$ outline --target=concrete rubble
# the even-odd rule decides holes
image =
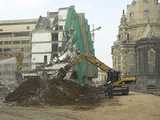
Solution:
[[[35,105],[47,104],[52,105],[63,105],[67,104],[84,103],[90,103],[91,101],[91,100],[86,99],[83,98],[89,98],[87,96],[91,93],[95,93],[95,88],[87,87],[82,87],[75,82],[75,80],[67,79],[66,75],[68,75],[67,73],[71,68],[70,64],[63,67],[65,68],[62,68],[58,70],[58,74],[54,78],[46,80],[38,79],[30,79],[25,81],[18,87],[12,92],[8,94],[5,98],[5,102],[14,102],[18,105],[26,106]],[[92,98],[90,97],[89,99],[92,99],[92,102],[95,102],[99,99],[96,99],[96,96],[97,95],[91,95],[93,96]],[[94,96],[95,100],[94,101],[93,98]]]
[[[16,85],[14,84],[12,84],[12,86],[4,84],[3,85],[0,81],[0,100],[2,98],[3,99],[6,95],[7,97],[7,94],[11,92],[15,89]]]

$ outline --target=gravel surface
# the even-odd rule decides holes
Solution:
[[[128,96],[117,96],[112,99],[106,99],[101,102],[102,103],[97,106],[91,105],[80,106],[82,105],[70,106],[53,106],[26,107],[22,107],[3,104],[0,108],[0,120],[160,120],[160,96],[154,96],[154,95],[131,92]]]

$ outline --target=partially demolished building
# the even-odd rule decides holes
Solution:
[[[93,42],[91,38],[90,27],[86,18],[85,17],[84,13],[76,13],[74,6],[64,8],[60,8],[57,12],[48,12],[46,17],[41,16],[36,19],[16,20],[0,21],[0,52],[3,53],[17,49],[22,51],[23,55],[23,71],[30,71],[31,69],[35,69],[37,65],[40,65],[45,63],[50,64],[52,60],[59,57],[63,54],[69,49],[70,55],[72,55],[72,51],[78,51],[88,53],[94,56],[94,51]],[[82,85],[87,84],[87,80],[93,77],[97,77],[97,71],[96,67],[84,60],[82,62],[74,67],[77,72],[78,76],[77,82]]]

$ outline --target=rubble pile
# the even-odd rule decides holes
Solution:
[[[15,102],[19,105],[24,105],[26,106],[31,105],[50,104],[62,105],[67,104],[73,104],[79,102],[81,96],[85,96],[86,93],[86,96],[89,91],[90,93],[90,91],[89,87],[84,88],[78,85],[75,81],[71,80],[64,80],[65,77],[67,73],[67,71],[72,67],[68,65],[58,70],[58,73],[56,77],[52,79],[47,80],[43,80],[39,78],[35,79],[30,79],[23,82],[20,86],[16,88],[13,92],[9,93],[5,99],[6,102]]]
[[[18,103],[24,103],[25,105],[25,102],[29,102],[30,99],[34,97],[38,97],[38,93],[40,88],[40,80],[34,79],[35,80],[30,79],[30,80],[25,81],[17,88],[12,92],[7,95],[5,99],[7,102],[12,102],[14,101]]]
[[[11,93],[9,93],[7,97],[4,99],[8,102],[16,102],[21,105],[38,105],[42,103],[51,104],[68,104],[74,102],[75,99],[78,98],[79,94],[80,88],[77,84],[72,82],[73,81],[66,81],[54,79],[55,80],[49,80],[49,87],[44,89],[42,85],[41,87],[41,80],[39,79],[36,80],[28,80],[22,83],[16,90]]]
[[[9,92],[9,88],[8,87],[4,85],[0,82],[0,97],[2,98],[6,96]]]

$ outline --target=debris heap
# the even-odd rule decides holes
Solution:
[[[5,98],[3,97],[7,96],[7,94],[12,90],[7,86],[5,85],[0,82],[0,97]]]
[[[64,68],[60,68],[58,71],[58,72],[57,76],[51,79],[46,80],[38,79],[30,79],[25,81],[17,88],[12,92],[8,94],[6,98],[5,99],[6,102],[15,102],[19,105],[29,106],[30,105],[36,105],[47,104],[51,105],[53,104],[58,105],[73,104],[78,103],[81,101],[82,97],[85,98],[90,92],[94,93],[94,89],[89,87],[85,87],[85,88],[78,85],[75,81],[71,80],[64,80],[65,77],[67,73],[71,67],[68,65],[67,64]],[[91,102],[90,100],[85,99],[86,101]],[[93,103],[93,98],[91,98],[92,100]]]

